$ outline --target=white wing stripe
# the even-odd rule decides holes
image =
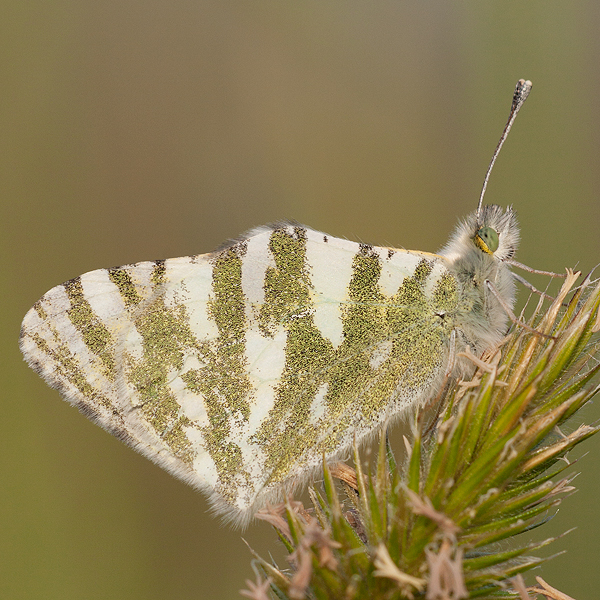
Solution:
[[[247,302],[246,307],[246,317],[250,323],[254,316],[251,311],[251,305],[260,304],[264,303],[265,296],[264,287],[264,282],[267,268],[276,266],[269,247],[269,243],[272,232],[270,230],[250,238],[246,242],[246,250],[242,260],[242,273],[241,280],[243,293]]]
[[[422,257],[406,251],[395,251],[391,257],[383,259],[379,285],[383,293],[389,297],[397,293],[405,278],[413,275],[417,266],[422,259]]]
[[[332,342],[336,349],[343,341],[342,303],[348,300],[348,286],[353,273],[353,261],[356,253],[359,249],[359,245],[347,241],[346,245],[351,244],[351,251],[345,249],[337,249],[324,252],[324,248],[330,248],[329,243],[323,242],[323,234],[308,229],[306,247],[306,260],[312,284],[311,295],[314,305],[314,323],[324,337]]]
[[[444,273],[447,273],[447,269],[444,264],[440,261],[436,261],[430,274],[427,278],[424,289],[425,293],[428,298],[431,298],[434,289],[440,279]]]
[[[198,264],[192,264],[189,258],[186,263],[179,260],[171,260],[165,261],[166,277],[169,282],[164,294],[164,301],[167,306],[173,306],[184,305],[188,319],[188,324],[192,332],[199,341],[206,341],[217,338],[219,334],[218,329],[208,310],[208,305],[212,292],[212,265],[206,261]]]
[[[95,315],[106,327],[113,335],[119,333],[115,322],[118,318],[119,323],[126,318],[127,313],[125,305],[122,297],[117,286],[110,280],[108,271],[104,269],[99,269],[85,274],[80,277],[84,298],[86,299]]]

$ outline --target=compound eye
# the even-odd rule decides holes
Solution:
[[[475,243],[480,249],[489,254],[493,254],[498,249],[499,243],[499,237],[497,232],[490,227],[484,226],[479,229],[475,237]]]

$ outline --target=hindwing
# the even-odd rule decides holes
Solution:
[[[454,315],[462,301],[459,284],[441,256],[371,246],[334,238],[300,226],[288,224],[259,229],[211,254],[96,270],[51,289],[29,312],[22,323],[21,346],[27,361],[70,402],[97,423],[176,476],[209,493],[217,510],[242,523],[267,501],[274,499],[321,464],[323,454],[333,458],[376,429],[385,419],[427,399],[446,366]]]

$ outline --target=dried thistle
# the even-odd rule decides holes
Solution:
[[[595,335],[600,329],[600,285],[592,286],[589,281],[574,289],[576,276],[570,271],[557,298],[544,313],[541,301],[528,323],[544,336],[516,326],[496,354],[483,360],[473,359],[479,368],[471,381],[451,384],[433,421],[428,426],[424,413],[417,415],[405,462],[397,468],[383,432],[374,474],[364,472],[357,447],[354,451],[355,468],[324,464],[324,494],[311,490],[314,507],[311,515],[297,502],[267,509],[262,517],[274,525],[290,555],[291,571],[281,570],[256,556],[257,562],[269,578],[273,599],[394,599],[457,600],[461,598],[538,598],[565,600],[570,598],[538,578],[538,586],[527,588],[520,574],[547,560],[529,554],[554,540],[528,544],[499,544],[544,523],[543,515],[557,506],[563,498],[573,492],[572,477],[561,474],[570,464],[565,455],[575,446],[598,431],[597,425],[582,425],[567,434],[560,429],[600,388],[593,380],[600,369],[598,358],[600,344]],[[334,482],[334,474],[347,491],[343,501]]]

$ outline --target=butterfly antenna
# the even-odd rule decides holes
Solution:
[[[521,79],[517,83],[513,97],[511,109],[508,120],[493,155],[485,176],[480,196],[477,211],[477,216],[479,217],[482,206],[483,199],[487,186],[491,172],[497,157],[512,126],[521,107],[527,98],[532,88],[532,81]]]

